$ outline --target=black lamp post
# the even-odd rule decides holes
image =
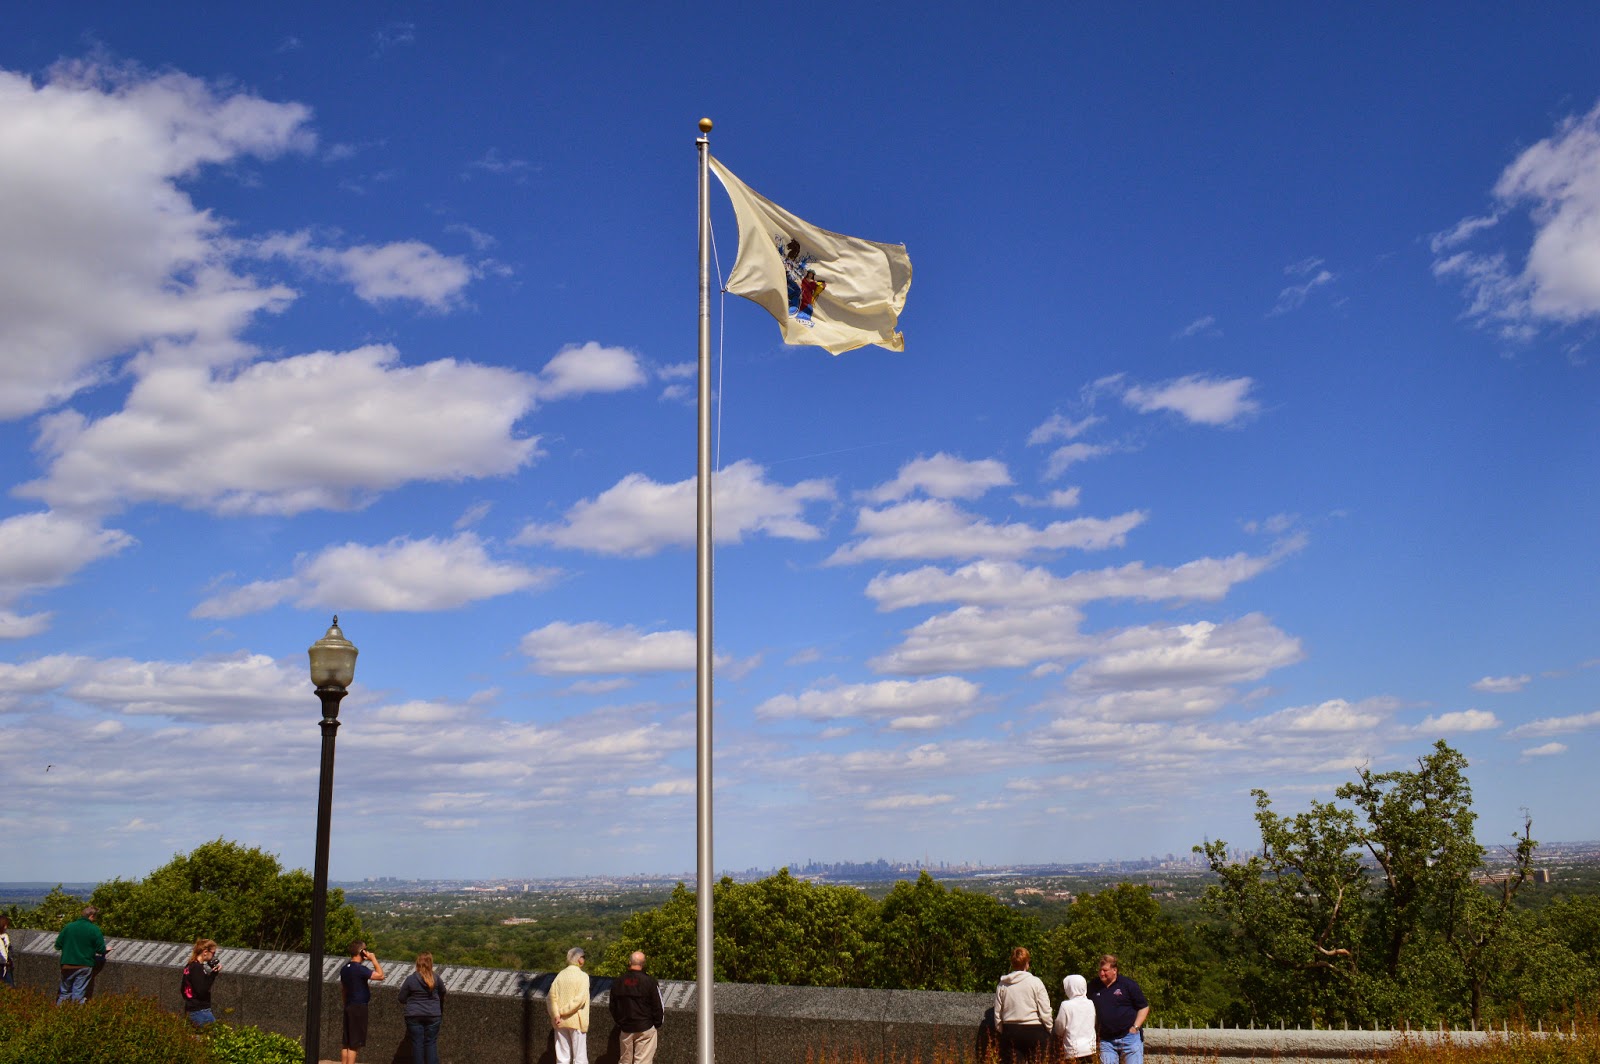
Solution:
[[[323,964],[334,757],[339,707],[353,678],[358,649],[342,634],[336,615],[326,634],[309,648],[310,674],[322,707],[322,739],[308,981],[305,1040],[305,1064],[319,1064]]]

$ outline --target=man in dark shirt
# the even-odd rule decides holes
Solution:
[[[630,956],[628,970],[614,982],[610,990],[610,1011],[620,1034],[620,1064],[652,1064],[657,1046],[657,1033],[664,1021],[664,1008],[657,979],[643,971],[646,959],[643,951],[634,951]]]
[[[1117,956],[1107,954],[1100,959],[1097,981],[1091,981],[1087,995],[1095,1007],[1100,1064],[1143,1064],[1143,1046],[1141,1029],[1149,1014],[1150,1006],[1137,982],[1120,975]]]
[[[379,961],[360,939],[350,944],[350,958],[339,970],[344,1007],[341,1064],[356,1064],[358,1052],[364,1047],[368,1033],[368,1016],[371,997],[370,982],[383,980],[384,973]]]

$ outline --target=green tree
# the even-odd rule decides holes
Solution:
[[[67,923],[78,918],[87,902],[76,896],[65,892],[59,883],[40,902],[38,906],[20,913],[16,918],[18,925],[52,931],[59,931]]]
[[[1199,847],[1218,877],[1205,902],[1223,922],[1216,940],[1234,959],[1246,1010],[1253,1019],[1352,1023],[1484,1019],[1485,994],[1504,959],[1503,947],[1517,926],[1510,903],[1527,875],[1536,846],[1526,820],[1496,901],[1477,884],[1485,852],[1474,836],[1475,819],[1464,757],[1441,740],[1413,769],[1376,774],[1363,767],[1356,780],[1337,788],[1335,803],[1313,802],[1308,812],[1285,818],[1273,812],[1266,792],[1255,791],[1262,854],[1241,864],[1230,863],[1221,840]]]
[[[874,902],[856,887],[817,885],[794,877],[785,869],[756,883],[740,884],[726,877],[713,887],[714,953],[715,978],[726,981],[804,986],[853,986],[871,966],[871,929],[876,912]],[[633,949],[643,949],[651,958],[652,970],[664,978],[695,978],[696,896],[680,883],[664,906],[629,918],[603,957],[601,971],[621,971]]]
[[[101,925],[108,935],[181,942],[208,936],[224,946],[293,951],[309,949],[313,882],[303,869],[284,872],[276,855],[219,838],[201,845],[188,855],[179,855],[138,882],[115,879],[97,886],[91,900],[102,911]],[[342,890],[328,891],[326,941],[335,952],[352,939],[363,935],[360,917],[344,899]]]
[[[915,883],[899,881],[882,903],[878,923],[878,964],[870,983],[857,984],[889,989],[919,989],[974,992],[992,989],[1000,976],[1009,970],[1009,953],[1015,946],[1025,946],[1036,953],[1040,936],[1039,923],[1029,915],[1016,912],[989,895],[944,887],[924,870]]]
[[[1066,974],[1082,974],[1091,980],[1096,978],[1099,957],[1108,953],[1117,955],[1121,972],[1138,981],[1152,1005],[1152,1017],[1168,1024],[1194,1018],[1210,1019],[1210,1006],[1201,1003],[1202,978],[1191,934],[1165,913],[1147,885],[1120,884],[1080,898],[1069,910],[1066,920],[1044,934],[1035,969],[1054,992]]]

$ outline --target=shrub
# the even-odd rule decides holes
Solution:
[[[304,1059],[303,1049],[299,1042],[281,1035],[250,1026],[234,1027],[219,1022],[208,1026],[206,1033],[212,1061],[216,1064],[300,1064]]]
[[[211,1064],[205,1043],[195,1038],[186,1019],[164,1011],[152,1000],[133,996],[101,995],[81,1005],[56,1007],[47,994],[33,987],[0,993],[0,1064]]]

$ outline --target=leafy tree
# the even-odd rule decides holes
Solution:
[[[102,911],[101,926],[108,935],[182,942],[209,936],[224,946],[295,951],[309,949],[313,881],[303,869],[284,872],[276,855],[219,838],[201,845],[188,855],[179,855],[138,882],[115,879],[97,886],[91,900]],[[329,890],[325,939],[335,951],[363,933],[359,916],[345,901],[342,890]]]
[[[39,905],[16,916],[14,921],[21,926],[37,928],[50,931],[59,931],[67,923],[79,917],[86,903],[83,899],[65,892],[59,883],[41,900]]]
[[[1203,982],[1191,935],[1165,913],[1147,885],[1120,884],[1081,898],[1069,909],[1066,921],[1045,933],[1034,970],[1055,990],[1066,975],[1077,973],[1094,980],[1100,956],[1109,953],[1117,955],[1121,972],[1138,981],[1155,1009],[1152,1015],[1172,1024],[1174,1018],[1210,1018],[1211,1008],[1202,1004],[1200,992]]]
[[[992,989],[998,977],[1008,970],[1010,949],[1020,945],[1037,952],[1040,931],[1032,916],[1016,912],[989,895],[944,887],[924,871],[915,883],[899,881],[882,903],[878,924],[878,964],[874,979],[867,985],[888,989],[921,989],[951,991],[980,991]]]
[[[1526,878],[1536,846],[1527,821],[1512,854],[1512,870],[1495,900],[1476,883],[1485,852],[1474,836],[1475,819],[1464,757],[1441,740],[1413,769],[1376,774],[1363,767],[1356,780],[1337,788],[1335,803],[1312,802],[1310,811],[1286,818],[1273,812],[1266,792],[1255,791],[1262,854],[1242,864],[1231,864],[1221,840],[1198,847],[1220,879],[1205,901],[1223,921],[1216,941],[1231,951],[1248,1015],[1255,1019],[1352,1023],[1484,1019],[1485,994],[1505,962],[1504,947],[1521,932],[1511,901]]]
[[[870,967],[870,932],[876,907],[870,898],[854,887],[820,885],[793,878],[786,868],[775,875],[751,884],[739,884],[725,877],[713,889],[715,978],[726,981],[804,986],[858,986],[864,970]],[[633,949],[643,949],[651,958],[652,970],[666,978],[692,979],[695,975],[696,895],[679,883],[663,907],[631,917],[601,961],[603,971],[621,970]]]

